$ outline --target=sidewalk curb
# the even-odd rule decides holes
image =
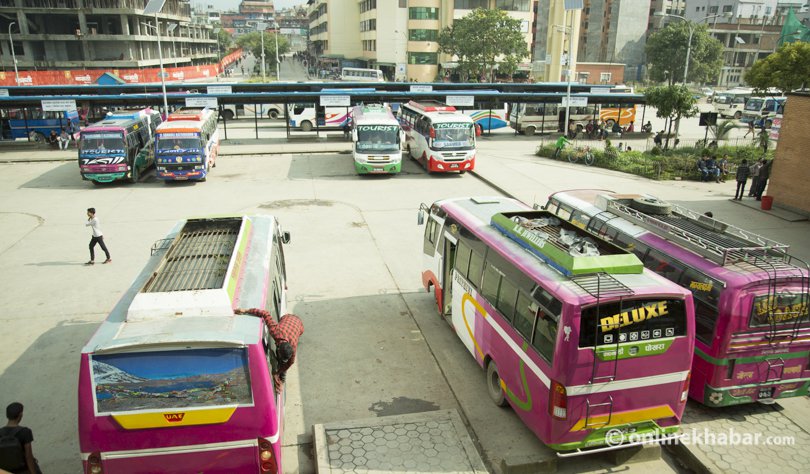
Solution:
[[[670,452],[674,459],[697,474],[712,474],[720,471],[711,468],[713,463],[698,450],[693,451],[681,443],[676,443],[671,445],[667,445],[663,448]]]

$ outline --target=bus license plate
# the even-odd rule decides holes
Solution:
[[[458,168],[458,164],[451,164],[450,166],[451,170],[453,168]]]
[[[759,391],[758,395],[758,399],[768,399],[773,398],[775,387],[769,387],[765,388],[760,388]]]

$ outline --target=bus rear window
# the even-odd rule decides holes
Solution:
[[[671,299],[652,299],[650,300],[630,300],[609,303],[583,308],[580,323],[580,347],[588,347],[630,342],[641,342],[686,335],[687,320],[684,301]]]
[[[749,326],[753,327],[770,326],[771,323],[776,324],[794,324],[798,318],[806,318],[808,315],[808,295],[798,293],[782,292],[775,295],[764,295],[756,296],[753,301]]]
[[[130,411],[174,409],[179,408],[245,405],[253,404],[246,349],[242,348],[210,348],[202,349],[127,353],[120,354],[96,355],[92,357],[92,376],[96,397],[98,414]]]

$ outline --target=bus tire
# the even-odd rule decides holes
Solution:
[[[739,120],[740,120],[742,116],[742,112],[737,110],[733,116],[734,119]]]
[[[312,123],[309,121],[303,121],[300,126],[301,130],[305,132],[308,132],[312,130],[313,128]]]
[[[490,360],[487,365],[486,380],[487,389],[490,397],[497,407],[506,407],[508,404],[505,395],[500,383],[501,381],[498,371],[497,366],[493,360]]]
[[[536,131],[536,127],[532,126],[529,126],[524,129],[524,134],[527,136],[532,136],[534,135]]]
[[[234,114],[232,110],[224,110],[221,115],[226,120],[233,120],[234,118]]]
[[[45,143],[46,139],[45,135],[39,132],[34,132],[33,134],[33,138],[35,142],[40,143]]]
[[[131,171],[129,181],[131,183],[137,183],[137,182],[139,178],[139,169],[136,164],[133,164],[132,168],[131,166]]]
[[[269,118],[274,120],[279,118],[279,112],[276,110],[271,110],[268,112],[268,116]]]
[[[671,206],[669,203],[653,198],[638,198],[632,200],[630,207],[641,212],[652,215],[668,215],[671,211]]]

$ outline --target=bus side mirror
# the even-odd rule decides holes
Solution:
[[[475,135],[476,137],[480,137],[482,134],[482,127],[479,125],[481,124],[476,124],[475,129]]]
[[[291,236],[289,231],[284,231],[282,234],[282,242],[285,244],[289,244]]]
[[[417,221],[418,221],[418,225],[423,225],[425,220],[425,214],[423,210],[421,208],[418,212],[418,216]]]

